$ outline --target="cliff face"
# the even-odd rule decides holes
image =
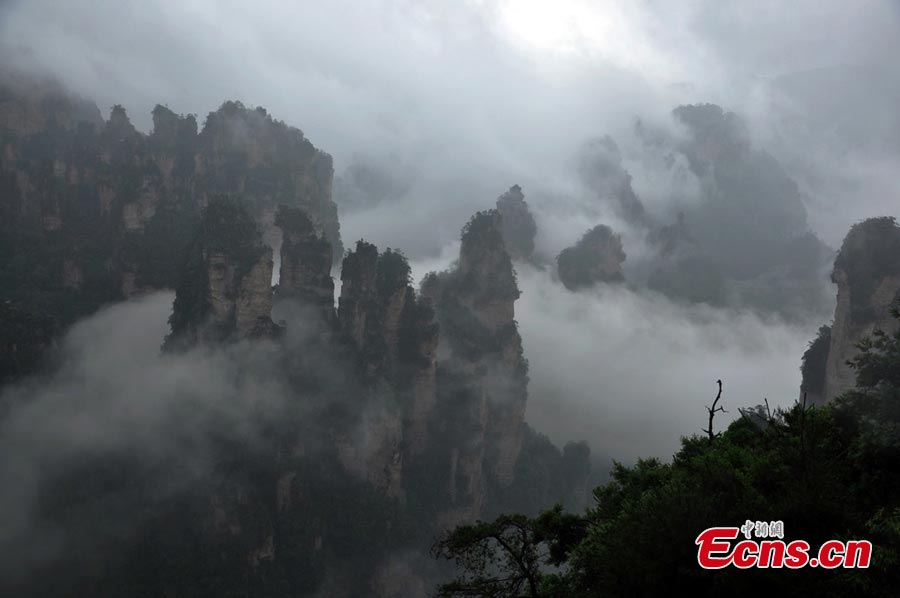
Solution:
[[[37,134],[55,126],[66,129],[75,127],[78,123],[83,122],[99,125],[103,123],[102,115],[94,103],[71,95],[55,82],[37,81],[26,75],[5,69],[0,66],[0,130],[8,131],[17,137],[25,137]]]
[[[280,272],[278,290],[278,298],[294,298],[320,309],[328,322],[334,318],[334,284],[331,274],[333,255],[331,245],[324,237],[319,235],[306,213],[301,210],[282,206],[277,213],[274,223],[282,230]]]
[[[447,414],[443,430],[449,461],[447,492],[450,500],[442,518],[446,523],[478,517],[492,493],[511,485],[522,442],[524,414],[527,398],[527,366],[514,317],[514,303],[519,294],[511,261],[503,241],[500,216],[495,210],[475,215],[464,228],[457,269],[448,272],[430,275],[423,283],[423,292],[435,305],[441,329],[442,358],[438,370],[438,414]]]
[[[405,256],[389,249],[380,254],[374,245],[359,240],[355,250],[348,253],[343,262],[341,295],[338,310],[338,323],[342,339],[354,348],[358,366],[367,388],[363,429],[360,442],[347,447],[348,454],[366,454],[366,479],[398,496],[402,493],[404,452],[416,457],[426,446],[429,421],[435,402],[437,329],[430,306],[417,297],[410,284],[410,269]]]
[[[896,328],[896,321],[889,313],[900,291],[900,229],[893,218],[872,218],[853,226],[844,241],[835,262],[832,279],[837,285],[837,300],[826,363],[823,394],[826,401],[833,399],[855,384],[855,372],[845,363],[857,354],[856,343],[877,328],[890,333]]]
[[[557,258],[558,276],[568,290],[577,290],[595,285],[599,282],[620,282],[624,280],[622,265],[626,257],[622,245],[621,238],[605,225],[599,225],[586,232],[576,244],[563,250]]]
[[[176,291],[176,297],[170,322],[172,331],[166,342],[168,347],[174,348],[191,346],[198,343],[214,343],[229,340],[273,336],[278,332],[271,319],[272,299],[271,279],[273,266],[271,248],[262,244],[262,236],[255,222],[243,206],[225,198],[214,199],[204,210],[198,237],[192,247]]]
[[[209,114],[201,131],[194,115],[180,116],[160,105],[153,110],[153,131],[146,136],[134,128],[122,106],[115,106],[105,122],[94,104],[69,96],[52,84],[4,73],[0,78],[0,242],[0,299],[15,304],[16,310],[45,314],[55,323],[45,329],[64,330],[68,324],[103,305],[147,290],[176,287],[185,252],[192,242],[202,210],[214,197],[225,195],[238,198],[260,226],[270,246],[280,238],[273,221],[279,204],[306,212],[318,236],[330,243],[333,254],[342,254],[335,204],[330,198],[333,173],[330,156],[316,149],[299,131],[271,118],[263,109],[248,109],[234,101]],[[0,372],[0,381],[32,371],[37,361],[23,356],[40,354],[36,347],[49,345],[51,337],[34,337],[34,347],[22,348],[17,366]],[[260,280],[266,267],[263,263],[254,273]],[[253,310],[254,300],[246,299],[244,310]],[[327,282],[320,276],[321,293]]]
[[[240,193],[257,219],[263,220],[262,215],[273,213],[281,204],[303,210],[311,220],[317,232],[331,244],[334,256],[339,258],[343,253],[336,207],[332,200],[333,168],[331,156],[316,149],[300,131],[272,118],[263,108],[248,109],[239,102],[225,102],[217,111],[209,114],[197,141],[199,149],[196,159],[197,169],[197,194],[201,205],[214,195]]]

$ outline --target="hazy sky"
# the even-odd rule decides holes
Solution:
[[[302,129],[316,146],[333,154],[338,175],[353,161],[377,163],[403,181],[403,193],[369,210],[339,210],[346,245],[363,236],[381,246],[399,247],[414,259],[417,273],[446,265],[455,255],[459,229],[473,211],[487,207],[513,183],[521,184],[539,222],[538,249],[552,256],[600,221],[612,218],[588,196],[574,172],[574,155],[587,138],[608,133],[619,141],[637,192],[649,201],[666,196],[673,184],[627,152],[636,117],[671,128],[669,110],[681,103],[715,102],[744,116],[756,144],[775,153],[804,189],[811,227],[835,248],[850,224],[869,216],[898,213],[900,158],[900,11],[896,2],[830,0],[664,1],[330,0],[321,2],[202,0],[97,0],[90,2],[31,0],[0,4],[0,55],[14,65],[51,74],[107,111],[114,102],[125,105],[136,125],[147,131],[153,104],[162,103],[179,112],[204,115],[228,98],[266,107],[272,115]],[[790,328],[746,314],[674,306],[663,299],[609,291],[575,296],[554,285],[546,272],[519,271],[524,293],[517,310],[532,371],[530,419],[558,439],[586,436],[599,452],[632,454],[673,449],[679,435],[697,431],[716,378],[724,378],[731,408],[767,397],[783,404],[797,396],[799,355],[818,324]]]
[[[390,159],[414,181],[405,202],[408,221],[430,225],[431,235],[415,234],[411,226],[392,226],[379,214],[344,219],[350,241],[361,235],[433,254],[453,236],[473,207],[483,206],[516,182],[531,196],[577,194],[566,167],[573,151],[584,138],[609,132],[619,139],[631,129],[635,117],[662,119],[678,103],[712,101],[737,111],[753,123],[753,133],[793,162],[815,192],[809,201],[821,209],[812,220],[828,242],[837,243],[850,223],[900,201],[890,174],[898,164],[900,129],[895,107],[900,96],[900,72],[890,61],[900,54],[900,11],[896,2],[825,0],[723,2],[719,0],[657,1],[537,0],[330,0],[326,2],[201,0],[101,0],[61,3],[48,0],[11,1],[1,10],[3,54],[12,62],[49,71],[106,110],[114,103],[124,104],[140,128],[149,129],[152,105],[161,102],[180,112],[208,113],[228,97],[267,107],[273,115],[303,129],[315,144],[334,155],[339,174],[355,155]],[[847,130],[866,133],[854,140]]]

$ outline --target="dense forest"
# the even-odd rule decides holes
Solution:
[[[593,489],[594,504],[583,513],[568,513],[557,507],[533,517],[511,514],[454,529],[434,544],[435,556],[457,562],[460,578],[439,587],[442,597],[572,598],[594,596],[658,596],[663,594],[757,596],[762,592],[783,595],[895,596],[900,583],[900,349],[900,331],[890,334],[877,330],[859,344],[860,353],[852,360],[857,385],[826,405],[813,405],[804,398],[788,409],[770,410],[767,403],[745,411],[724,430],[687,436],[670,463],[650,457],[630,466],[615,464],[610,482]],[[866,539],[874,545],[869,569],[822,570],[811,567],[794,571],[771,569],[705,571],[699,567],[695,539],[707,526],[741,526],[747,521],[783,521],[785,538],[806,540],[814,549],[828,540]],[[900,320],[900,302],[892,313]]]

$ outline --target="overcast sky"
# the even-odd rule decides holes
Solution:
[[[366,235],[433,255],[453,236],[472,207],[486,204],[515,182],[534,196],[574,193],[565,165],[582,139],[607,132],[620,139],[638,117],[661,120],[678,103],[713,101],[736,111],[753,123],[753,133],[794,164],[797,173],[815,192],[809,200],[822,209],[811,219],[828,243],[837,244],[849,224],[899,200],[891,175],[900,149],[897,103],[900,98],[900,70],[892,62],[900,53],[900,11],[895,1],[820,0],[723,2],[719,0],[658,1],[537,0],[331,0],[324,2],[277,0],[101,0],[61,3],[50,0],[11,1],[4,5],[0,30],[6,60],[50,72],[106,110],[115,103],[126,105],[138,127],[149,129],[152,105],[163,102],[178,112],[206,114],[227,98],[267,107],[274,116],[304,130],[317,146],[335,155],[338,175],[357,154],[391,160],[414,180],[408,214],[422,224],[441,216],[440,235],[417,235],[380,222]],[[368,227],[349,218],[345,223],[350,239],[367,231]]]
[[[228,98],[266,107],[272,115],[302,129],[315,145],[333,155],[338,176],[354,161],[376,163],[403,181],[403,193],[372,209],[352,211],[339,206],[345,245],[362,236],[380,245],[403,248],[416,262],[417,273],[447,264],[455,253],[459,229],[472,212],[489,206],[510,184],[519,183],[538,218],[540,250],[553,255],[603,218],[573,175],[574,154],[587,138],[608,133],[621,142],[639,194],[650,200],[671,185],[628,161],[628,141],[636,118],[671,127],[669,111],[681,103],[716,102],[746,118],[755,143],[774,152],[805,191],[811,227],[835,248],[851,223],[872,215],[898,215],[900,158],[900,11],[896,2],[829,0],[666,1],[332,0],[318,2],[277,0],[95,0],[91,2],[28,0],[0,4],[0,53],[9,64],[56,76],[75,92],[95,100],[105,113],[113,103],[123,103],[138,127],[148,131],[152,106],[162,102],[177,112],[204,115]],[[546,273],[519,272],[525,293],[518,308],[533,378],[529,418],[561,440],[571,431],[608,453],[669,450],[701,415],[716,378],[737,377],[747,392],[728,396],[745,403],[758,394],[786,404],[797,395],[799,358],[817,323],[793,329],[744,314],[683,309],[663,301],[613,293],[573,296],[553,286]],[[630,361],[650,352],[658,365],[651,375]],[[654,440],[626,446],[640,429],[651,429]],[[610,355],[603,368],[577,355]],[[690,414],[672,424],[672,413]]]

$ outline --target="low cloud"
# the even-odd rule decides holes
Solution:
[[[592,291],[573,293],[551,280],[552,273],[518,265],[518,280],[523,293],[516,305],[516,314],[531,369],[527,421],[558,443],[573,439],[586,439],[599,459],[631,461],[639,457],[668,457],[678,449],[679,437],[696,433],[707,424],[705,407],[715,398],[717,378],[724,381],[723,405],[730,413],[717,417],[716,428],[723,429],[731,419],[738,417],[738,408],[756,405],[768,397],[771,407],[791,405],[799,394],[799,361],[808,341],[813,337],[818,324],[788,324],[775,319],[767,320],[751,312],[674,303],[663,296],[645,291],[638,292],[623,285],[600,285]]]
[[[267,342],[241,343],[218,349],[196,349],[178,356],[160,353],[174,294],[164,292],[112,306],[74,325],[60,345],[58,370],[48,376],[5,388],[0,398],[4,414],[0,427],[0,505],[0,578],[27,570],[28,565],[56,555],[79,530],[71,521],[65,527],[43,519],[38,510],[48,498],[46,484],[88,463],[106,464],[94,470],[96,476],[122,459],[132,467],[146,467],[139,504],[164,500],[213,476],[217,442],[223,439],[250,447],[271,441],[264,433],[266,422],[278,421],[286,409],[304,405],[305,397],[289,390],[276,344]],[[111,508],[107,516],[87,520],[109,527],[108,533],[122,534],[141,520],[138,512],[116,512],[114,495],[87,507]],[[294,320],[288,343],[300,341],[303,334],[302,320]],[[77,484],[90,489],[91,480],[83,478]],[[61,512],[79,508],[76,501]],[[89,532],[102,537],[102,530]]]

